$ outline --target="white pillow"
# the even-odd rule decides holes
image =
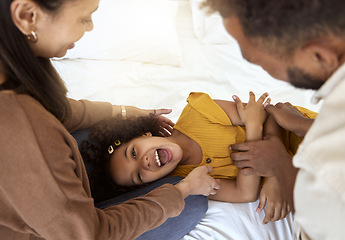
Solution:
[[[169,65],[180,66],[182,62],[182,51],[176,30],[175,20],[178,8],[178,2],[163,0],[101,0],[99,8],[93,15],[94,28],[92,32],[87,32],[82,39],[78,41],[73,49],[68,51],[64,58],[79,58],[109,60],[128,60]]]
[[[210,14],[206,14],[206,9],[200,9],[200,5],[204,0],[190,0],[190,4],[192,13],[193,25],[194,32],[197,38],[204,44],[230,44],[236,41],[229,35],[225,29],[223,24],[222,17],[217,13]]]

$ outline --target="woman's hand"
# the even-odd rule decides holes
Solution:
[[[143,114],[138,116],[141,116],[152,115],[157,118],[159,119],[160,125],[160,132],[163,137],[167,137],[171,135],[172,133],[173,128],[175,124],[169,119],[162,115],[165,114],[169,114],[173,111],[170,109],[159,109],[149,110],[139,109],[139,114]]]
[[[132,106],[128,106],[120,107],[122,106],[113,105],[113,111],[112,116],[115,117],[119,115],[125,117],[139,117],[143,116],[143,117],[152,115],[158,118],[160,123],[161,127],[160,131],[162,136],[166,137],[171,135],[173,128],[175,124],[169,119],[163,116],[163,114],[170,114],[172,111],[172,109],[152,109],[150,110],[142,109]],[[125,116],[122,115],[122,110],[125,109]]]
[[[265,218],[263,219],[263,223],[266,224],[270,221],[277,221],[282,219],[286,217],[291,211],[288,201],[284,198],[284,195],[280,186],[276,178],[274,177],[268,177],[265,182],[260,193],[258,209],[256,210],[259,214],[264,208],[266,204],[267,206],[265,214]]]
[[[165,113],[160,113],[159,110],[157,110],[154,116],[159,119],[160,125],[160,132],[163,137],[167,137],[171,135],[173,130],[173,128],[175,124],[169,119],[164,116],[160,115],[163,114],[167,114]],[[167,110],[165,109],[160,109],[163,110]],[[171,112],[170,110],[169,114]]]
[[[215,195],[220,187],[219,180],[215,179],[207,174],[211,172],[212,172],[212,167],[209,165],[204,165],[206,166],[201,166],[196,168],[191,172],[182,180],[177,184],[175,185],[181,192],[184,198],[190,195],[202,195],[206,196],[211,195]]]

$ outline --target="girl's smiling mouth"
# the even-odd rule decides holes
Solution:
[[[154,153],[155,158],[154,158],[158,167],[161,167],[165,165],[171,161],[173,157],[173,154],[171,150],[169,149],[156,149],[156,151]]]

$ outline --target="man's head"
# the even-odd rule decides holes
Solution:
[[[204,5],[212,11],[218,11],[224,19],[224,25],[227,31],[238,41],[244,57],[249,61],[261,66],[274,77],[283,80],[288,81],[295,86],[305,88],[318,89],[345,60],[345,2],[336,0],[206,0]]]

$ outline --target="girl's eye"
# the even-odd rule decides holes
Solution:
[[[138,171],[138,178],[141,183],[143,183],[143,180],[142,180],[140,171]]]
[[[133,158],[136,158],[136,154],[134,148],[132,150],[132,154]]]

